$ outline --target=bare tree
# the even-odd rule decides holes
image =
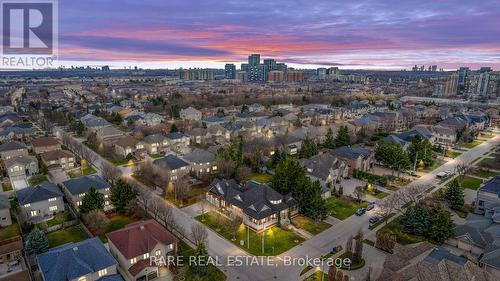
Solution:
[[[205,213],[206,209],[207,209],[208,203],[206,199],[206,195],[207,194],[203,193],[199,196],[199,202],[198,204],[200,208],[200,211],[201,215]]]
[[[138,202],[142,207],[145,211],[147,215],[149,211],[149,205],[152,199],[152,195],[149,190],[147,190],[143,188],[139,189],[138,188],[138,193],[137,198]]]
[[[106,216],[102,211],[98,210],[92,210],[85,215],[84,214],[83,219],[87,225],[91,228],[95,230],[98,235],[102,235],[105,231],[109,221]]]
[[[113,183],[117,178],[121,176],[121,172],[117,167],[110,163],[104,160],[102,161],[101,162],[101,176],[107,181]]]
[[[201,224],[196,222],[192,224],[191,229],[191,233],[194,243],[197,247],[205,246],[206,247],[207,240],[208,238],[208,234],[206,228]]]
[[[174,196],[176,200],[180,200],[182,202],[187,199],[190,194],[191,190],[191,185],[189,182],[188,178],[186,176],[182,176],[184,177],[181,177],[173,183],[174,189]]]
[[[362,186],[357,186],[354,191],[354,195],[358,202],[361,202],[363,199],[365,195],[364,191]]]

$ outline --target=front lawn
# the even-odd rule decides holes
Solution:
[[[9,182],[6,182],[2,183],[2,188],[4,192],[11,191],[13,189],[11,183]]]
[[[473,172],[472,175],[486,179],[487,179],[494,176],[499,175],[499,173],[493,171],[480,169]]]
[[[20,235],[20,230],[18,224],[15,222],[14,222],[10,225],[5,227],[1,227],[0,230],[0,241],[2,241]]]
[[[250,179],[256,181],[260,183],[267,184],[271,183],[273,179],[273,176],[269,174],[265,173],[255,173],[250,176]]]
[[[430,172],[432,171],[441,165],[441,163],[437,161],[434,161],[433,164],[427,167],[419,167],[417,170],[421,172]]]
[[[158,153],[155,153],[149,154],[150,157],[154,159],[162,158],[164,155],[160,153],[156,152]]]
[[[291,231],[274,226],[265,231],[264,244],[264,252],[262,252],[262,242],[263,232],[258,233],[251,229],[246,227],[242,223],[236,233],[230,228],[231,221],[227,218],[213,211],[196,217],[197,220],[203,223],[210,228],[226,239],[250,254],[258,256],[271,256],[278,255],[303,242],[305,240]],[[250,242],[247,246],[247,234],[249,237]],[[244,241],[242,246],[239,241]]]
[[[193,204],[197,203],[200,199],[201,195],[205,193],[205,189],[206,185],[202,184],[198,184],[200,185],[195,185],[191,186],[189,193],[184,200],[176,199],[173,193],[171,193],[167,192],[164,197],[167,200],[175,205],[180,208],[186,207]]]
[[[51,248],[70,242],[78,242],[84,240],[88,238],[85,232],[77,225],[78,226],[74,226],[64,229],[63,229],[47,234],[48,242],[49,240],[49,245]]]
[[[82,169],[75,170],[68,172],[68,176],[71,178],[74,178],[82,176],[91,175],[96,173],[96,170],[91,166],[87,165],[84,169],[83,167],[83,172],[82,174]]]
[[[316,235],[327,229],[332,226],[330,224],[323,221],[316,221],[304,216],[300,215],[292,219],[293,223],[294,226],[300,229],[302,229],[312,234],[312,235]]]
[[[460,155],[462,154],[460,152],[452,151],[451,155],[449,156],[454,159],[455,158],[459,156]]]
[[[382,191],[378,189],[373,188],[369,188],[365,189],[365,195],[370,195],[378,199],[382,199],[389,195],[389,193]]]
[[[475,140],[472,142],[463,144],[463,147],[471,149],[472,148],[482,143],[481,141]]]
[[[466,188],[474,190],[477,190],[483,182],[483,180],[473,177],[466,176],[461,182],[461,186],[462,188]]]
[[[48,179],[46,175],[37,175],[28,179],[28,184],[31,186],[39,184],[43,182],[48,181]]]
[[[369,202],[363,201],[360,204],[353,199],[346,197],[337,197],[333,196],[325,200],[326,207],[331,215],[341,220],[343,220],[349,217],[355,213],[358,208],[366,208],[369,204]]]
[[[227,278],[224,273],[215,266],[209,263],[206,275],[200,278],[196,274],[189,265],[189,260],[191,256],[195,257],[195,249],[192,248],[183,241],[179,241],[178,246],[179,254],[183,257],[184,265],[181,270],[181,274],[175,277],[173,281],[180,281],[182,276],[184,278],[181,280],[190,281],[195,281],[199,280],[210,281],[225,281]]]
[[[500,161],[496,161],[495,159],[489,158],[484,158],[479,162],[479,166],[486,168],[491,169],[499,170],[500,168]]]
[[[403,231],[400,222],[400,218],[396,218],[380,229],[379,231],[387,232],[392,234],[396,236],[396,242],[400,244],[405,245],[412,244],[424,241],[425,239],[422,237],[417,236],[409,234]]]

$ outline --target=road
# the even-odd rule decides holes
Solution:
[[[304,269],[305,265],[285,266],[283,262],[287,257],[292,257],[295,259],[318,258],[327,253],[336,245],[344,245],[348,238],[356,234],[361,228],[367,237],[373,230],[368,229],[369,214],[360,217],[352,216],[343,221],[339,222],[333,226],[310,239],[282,254],[272,258],[274,266],[264,265],[242,266],[237,267],[228,265],[228,256],[233,256],[252,257],[229,241],[223,238],[213,231],[208,228],[208,252],[212,257],[216,257],[220,265],[218,266],[227,276],[229,280],[243,280],[262,281],[275,279],[276,280],[298,280],[300,272]],[[406,188],[412,185],[420,186],[424,189],[433,184],[438,173],[444,171],[454,171],[457,165],[460,163],[470,164],[473,160],[490,151],[494,147],[500,145],[500,136],[495,137],[471,149],[454,159],[446,163],[409,184],[401,189]],[[174,214],[178,222],[184,229],[189,230],[196,221],[180,209],[172,205]],[[130,177],[131,172],[131,168],[120,167],[125,177],[136,182],[145,188],[146,187],[134,179]],[[102,161],[108,161],[99,155],[94,165],[100,173]]]

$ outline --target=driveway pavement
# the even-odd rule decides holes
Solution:
[[[27,183],[26,179],[11,179],[11,184],[13,188],[13,190],[18,190],[23,189],[27,187],[28,187],[28,183]]]
[[[49,171],[49,176],[52,182],[56,184],[59,184],[69,179],[69,178],[65,172],[61,169],[54,169]]]

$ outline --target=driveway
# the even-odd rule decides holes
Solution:
[[[28,187],[28,183],[27,183],[26,179],[11,179],[11,184],[14,190],[18,190],[23,189],[27,187]]]
[[[56,184],[62,183],[63,182],[69,179],[69,178],[65,172],[61,169],[54,169],[49,171],[49,176],[52,182]]]

